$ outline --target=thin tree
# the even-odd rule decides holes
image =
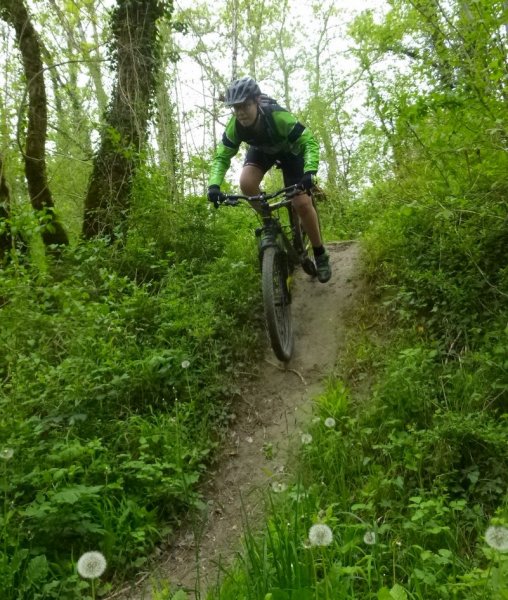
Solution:
[[[53,199],[48,185],[45,155],[45,146],[47,131],[47,102],[45,86],[43,65],[41,57],[41,46],[38,35],[31,21],[23,0],[0,0],[0,17],[15,29],[17,43],[21,53],[26,81],[28,100],[28,115],[25,148],[22,149],[29,195],[33,207],[46,223],[42,231],[42,238],[45,245],[68,245],[68,240],[67,234],[55,215]]]
[[[76,9],[72,11],[62,9],[56,0],[49,0],[50,5],[56,16],[65,34],[69,56],[77,55],[82,56],[83,62],[88,70],[94,89],[99,115],[103,113],[106,108],[108,100],[104,87],[101,69],[102,58],[99,53],[100,41],[97,29],[97,16],[91,5],[85,3],[82,8],[73,1]],[[81,13],[83,10],[89,12],[89,25],[92,29],[93,37],[93,44],[89,43],[88,35],[83,24],[84,19]],[[70,61],[69,65],[70,77],[77,76],[77,63]],[[77,85],[71,83],[71,89],[76,89]]]
[[[232,5],[232,18],[231,29],[232,51],[231,77],[231,81],[232,81],[238,78],[238,11],[239,9],[238,4],[238,0],[233,0]]]

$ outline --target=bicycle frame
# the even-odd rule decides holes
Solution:
[[[223,204],[236,207],[242,200],[249,202],[251,207],[257,202],[259,209],[254,208],[260,215],[262,227],[256,230],[256,236],[260,237],[260,253],[262,254],[267,247],[278,246],[287,253],[290,264],[295,265],[302,264],[304,248],[296,248],[294,235],[295,225],[294,219],[297,218],[293,211],[292,202],[293,197],[301,193],[302,189],[299,185],[293,185],[269,194],[263,192],[256,196],[235,195],[226,194]],[[274,213],[285,206],[288,210],[292,240],[284,229],[278,216],[274,216]],[[286,198],[274,203],[269,202],[275,198],[284,194]]]
[[[290,275],[296,265],[300,265],[307,274],[315,276],[315,264],[308,256],[303,241],[302,229],[297,215],[293,212],[292,199],[303,190],[300,186],[294,185],[270,194],[262,193],[255,196],[233,195],[222,195],[223,204],[234,206],[245,200],[260,215],[262,226],[255,231],[259,241],[259,254],[261,273],[261,283],[266,324],[271,344],[275,354],[282,362],[290,361],[294,345],[294,337],[291,318],[291,310]],[[276,211],[284,207],[288,208],[289,216],[290,234],[286,231]],[[270,201],[284,194],[285,198],[276,202]]]

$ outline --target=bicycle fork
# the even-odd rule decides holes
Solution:
[[[284,234],[279,224],[271,222],[255,230],[255,234],[258,241],[258,247],[259,267],[261,272],[263,268],[263,257],[266,250],[271,247],[277,248],[284,276],[283,289],[284,298],[281,298],[281,302],[291,304],[291,295],[290,291],[291,281],[290,265],[289,261],[291,260],[291,264],[297,264],[292,262],[294,257],[292,255],[297,255]]]
[[[262,258],[262,254],[267,247],[277,247],[286,254],[289,264],[293,267],[302,263],[303,254],[302,257],[293,246],[278,223],[270,223],[255,229],[255,234],[258,241],[258,251],[261,262]]]

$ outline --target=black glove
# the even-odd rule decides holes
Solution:
[[[312,172],[306,172],[302,178],[300,182],[300,184],[305,191],[308,192],[314,187],[315,183],[314,181],[314,177],[316,173],[311,171]]]
[[[220,186],[216,185],[212,185],[208,187],[208,191],[207,196],[208,196],[208,200],[214,204],[215,208],[219,208],[218,207],[223,198],[223,195],[220,190]]]

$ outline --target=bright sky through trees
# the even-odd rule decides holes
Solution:
[[[348,25],[362,11],[371,10],[379,21],[389,5],[383,0],[360,0],[354,3],[344,0],[315,3],[307,0],[299,3],[289,3],[282,30],[280,20],[261,26],[261,35],[248,44],[251,34],[240,22],[246,18],[244,10],[239,16],[238,75],[254,75],[260,84],[262,91],[278,99],[285,106],[282,69],[276,55],[281,53],[291,66],[290,91],[291,111],[303,110],[309,99],[312,74],[312,65],[318,56],[324,79],[348,80],[358,65],[349,52],[351,41],[347,32]],[[181,125],[184,131],[185,154],[199,153],[212,147],[211,130],[206,124],[208,115],[218,110],[217,132],[226,124],[230,112],[215,101],[232,78],[233,48],[231,17],[225,8],[228,3],[222,0],[214,4],[208,15],[200,16],[205,33],[201,36],[195,28],[186,35],[175,34],[176,42],[184,51],[175,65],[178,106],[182,116]],[[356,84],[354,92],[346,99],[345,110],[360,109],[365,93],[362,84]],[[202,10],[191,0],[178,0],[175,4],[175,14],[199,14]],[[251,73],[248,66],[248,54],[253,48],[256,53],[256,73]],[[284,48],[278,51],[274,46],[285,32],[290,34],[283,42]],[[237,156],[229,175],[235,174],[241,162],[241,158]],[[225,10],[223,20],[214,21]],[[215,81],[209,77],[211,72],[217,74]],[[197,56],[199,47],[207,51]],[[211,31],[206,27],[214,24]]]

